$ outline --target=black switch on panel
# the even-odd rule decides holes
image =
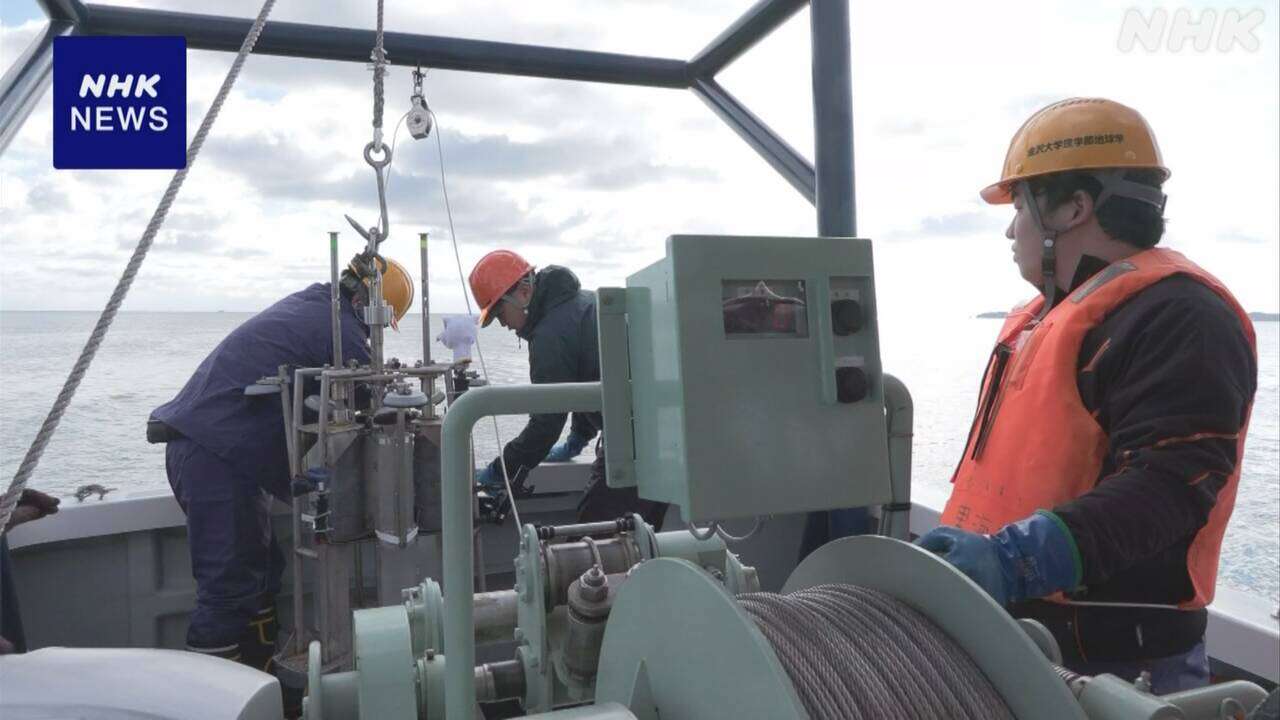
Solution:
[[[831,305],[833,332],[840,337],[858,332],[863,327],[863,318],[861,306],[855,299],[836,299]]]
[[[866,397],[869,389],[866,375],[860,367],[841,367],[836,369],[836,378],[837,400],[842,403],[852,403],[860,401]]]

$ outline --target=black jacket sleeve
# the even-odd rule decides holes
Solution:
[[[515,480],[522,470],[529,471],[541,463],[560,436],[568,414],[535,414],[530,416],[525,428],[518,436],[506,444],[503,454],[510,479]],[[534,384],[575,382],[577,376],[577,355],[573,347],[572,338],[558,335],[549,335],[530,341],[530,377]],[[501,477],[503,472],[497,458],[490,464],[495,477]]]
[[[1071,531],[1082,556],[1085,585],[1096,585],[1139,564],[1185,565],[1185,547],[1205,524],[1228,477],[1236,470],[1238,436],[1243,430],[1256,385],[1256,359],[1236,314],[1208,288],[1187,278],[1170,278],[1153,286],[1119,309],[1085,340],[1078,383],[1083,400],[1108,435],[1110,448],[1101,477],[1095,489],[1055,509]]]

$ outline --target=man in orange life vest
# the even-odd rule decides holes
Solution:
[[[1054,633],[1069,668],[1085,674],[1111,673],[1129,679],[1149,670],[1157,694],[1203,685],[1209,678],[1204,643],[1205,607],[1213,598],[1221,541],[1233,507],[1257,374],[1254,330],[1246,313],[1220,282],[1177,252],[1156,247],[1164,231],[1162,183],[1169,177],[1151,129],[1138,112],[1109,100],[1076,98],[1053,104],[1033,115],[1012,139],[1000,181],[981,191],[989,203],[1013,203],[1015,214],[1007,232],[1019,272],[1042,293],[1009,315],[988,364],[972,429],[939,526],[918,541],[955,565],[1016,616],[1038,619]]]

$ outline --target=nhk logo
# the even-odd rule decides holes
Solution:
[[[124,131],[138,131],[142,129],[144,118],[148,120],[146,126],[150,131],[163,132],[168,128],[167,109],[159,105],[147,107],[128,107],[86,104],[80,107],[72,106],[71,131],[110,131],[117,129]],[[113,73],[109,82],[104,74],[93,76],[86,74],[82,80],[79,97],[103,98],[106,85],[105,98],[126,97],[140,98],[145,95],[154,99],[159,99],[155,87],[161,75],[138,76],[136,88],[134,75],[125,75],[123,79]]]
[[[176,169],[186,166],[186,45],[183,37],[69,37],[54,39],[54,166],[59,169]]]

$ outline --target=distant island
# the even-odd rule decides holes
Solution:
[[[1250,319],[1260,322],[1276,322],[1280,321],[1280,313],[1258,312],[1249,312]],[[997,311],[984,312],[974,316],[979,319],[1001,319],[1007,316],[1007,312]]]

